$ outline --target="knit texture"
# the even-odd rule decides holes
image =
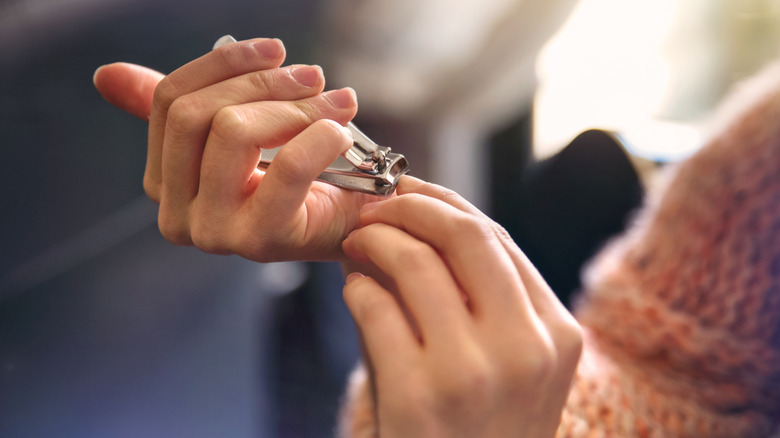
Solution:
[[[694,155],[670,170],[663,186],[651,193],[627,232],[607,245],[584,272],[584,291],[574,313],[585,330],[585,349],[556,435],[561,438],[598,437],[777,437],[780,414],[780,65],[773,65],[748,83],[723,105],[709,141]],[[363,370],[357,370],[351,381],[342,419],[342,436],[361,438],[374,436],[372,402]]]

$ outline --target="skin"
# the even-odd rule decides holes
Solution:
[[[359,213],[361,226],[342,243],[346,253],[358,261],[372,263],[393,280],[391,290],[366,275],[351,274],[343,291],[345,300],[358,325],[371,366],[376,399],[379,437],[554,437],[583,344],[580,327],[504,230],[450,190],[407,177],[398,186],[398,197],[379,203],[366,204]]]
[[[149,197],[160,204],[159,225],[163,237],[176,244],[195,246],[208,253],[235,254],[261,262],[288,260],[341,260],[349,273],[343,296],[360,330],[374,383],[379,433],[383,437],[459,437],[554,436],[583,344],[579,326],[505,231],[458,195],[446,189],[406,176],[401,179],[395,196],[385,199],[348,191],[314,181],[317,175],[352,144],[349,132],[342,128],[357,112],[356,96],[350,88],[323,92],[326,83],[319,66],[283,66],[284,48],[280,40],[255,39],[226,45],[189,63],[167,76],[141,66],[118,62],[99,68],[94,77],[95,86],[111,104],[150,123],[144,187]],[[265,173],[256,168],[263,148],[286,145]]]
[[[299,65],[280,68],[285,54],[282,42],[272,39],[255,39],[227,45],[204,55],[166,76],[141,66],[119,63],[102,66],[94,75],[95,86],[109,102],[149,123],[148,153],[143,187],[149,197],[160,204],[158,223],[163,236],[176,245],[193,245],[206,252],[220,254],[235,254],[260,262],[287,260],[345,260],[339,243],[356,226],[359,207],[377,198],[313,181],[315,177],[352,144],[350,133],[341,127],[354,117],[357,110],[355,91],[347,88],[323,93],[325,81],[320,67]],[[266,173],[256,169],[263,148],[273,148],[286,144]]]

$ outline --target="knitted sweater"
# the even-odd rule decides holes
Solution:
[[[583,293],[574,313],[585,330],[585,347],[561,421],[557,437],[779,437],[780,411],[780,65],[774,65],[748,83],[725,104],[709,141],[694,155],[673,168],[659,191],[652,192],[626,233],[607,244],[585,271]],[[342,435],[356,438],[373,437],[373,411],[364,372],[360,367],[351,378],[341,426]]]

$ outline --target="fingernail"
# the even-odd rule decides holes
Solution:
[[[357,272],[351,272],[346,278],[345,282],[348,284],[356,279],[365,278],[366,276],[361,273]]]
[[[313,66],[306,65],[302,66],[293,66],[290,73],[295,80],[300,84],[306,87],[312,87],[318,84],[322,75],[322,69],[318,66]]]
[[[351,231],[350,232],[345,238],[344,241],[346,241],[351,240],[356,233],[361,229],[359,228],[358,228]]]
[[[399,195],[412,192],[427,183],[424,180],[405,174],[399,180],[397,188],[397,192]]]
[[[281,41],[277,39],[265,39],[267,40],[262,40],[253,44],[253,46],[258,53],[262,56],[268,59],[275,59],[282,55],[283,50],[283,46]]]
[[[356,98],[354,90],[350,88],[343,88],[341,89],[329,91],[323,94],[324,96],[335,108],[344,109],[352,108],[356,103]]]
[[[350,139],[354,138],[353,137],[352,132],[348,127],[341,125],[339,125],[340,128],[344,135]]]

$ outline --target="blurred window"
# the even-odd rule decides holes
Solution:
[[[697,0],[687,1],[665,0],[640,0],[628,2],[617,0],[582,0],[559,32],[550,40],[541,53],[537,67],[540,82],[535,103],[535,151],[540,156],[550,156],[578,133],[592,127],[611,129],[623,132],[638,154],[661,160],[678,160],[699,146],[701,122],[734,83],[751,74],[777,56],[780,39],[780,0]]]

